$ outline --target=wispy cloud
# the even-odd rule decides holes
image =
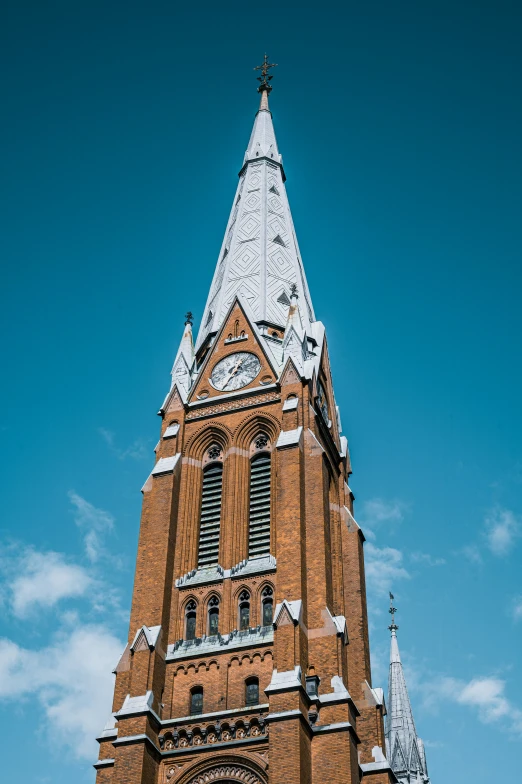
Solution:
[[[448,677],[442,677],[429,684],[425,684],[425,690],[431,703],[449,700],[476,710],[479,721],[488,724],[503,722],[512,734],[522,737],[522,711],[513,704],[505,695],[505,681],[497,677],[478,677],[467,682],[459,679]]]
[[[446,564],[446,559],[439,557],[434,557],[429,554],[420,552],[412,552],[409,557],[413,563],[422,564],[426,566],[432,567],[441,566]]]
[[[483,560],[480,551],[479,547],[475,544],[471,544],[463,547],[461,551],[465,558],[472,563],[481,564]]]
[[[89,560],[94,563],[100,559],[105,553],[104,541],[104,536],[113,529],[114,523],[114,517],[108,512],[102,509],[96,507],[73,490],[69,490],[68,496],[74,508],[74,519],[79,528],[84,531],[84,542],[86,554]]]
[[[375,498],[364,502],[363,506],[362,517],[369,524],[374,525],[383,522],[391,522],[389,521],[399,522],[403,520],[405,511],[409,507],[406,503],[400,500],[387,500],[380,498]]]
[[[149,449],[145,440],[141,438],[135,439],[131,445],[125,449],[118,447],[116,443],[115,434],[111,431],[101,427],[97,429],[98,431],[105,442],[108,446],[111,452],[121,460],[129,458],[136,460],[143,460],[149,458]]]
[[[3,590],[7,592],[10,609],[18,617],[23,619],[39,608],[51,608],[62,600],[84,596],[93,583],[92,578],[82,566],[68,562],[63,554],[56,552],[38,552],[30,547],[16,554],[12,553],[9,561],[8,574],[4,568],[6,583]]]
[[[74,628],[72,632],[58,634],[48,647],[37,650],[31,650],[20,646],[8,639],[0,639],[0,700],[20,703],[21,698],[36,698],[43,708],[47,719],[46,733],[69,749],[75,757],[89,760],[94,758],[96,750],[95,736],[100,732],[110,714],[113,682],[112,671],[123,649],[123,644],[104,626],[85,625]]]
[[[403,565],[403,555],[399,550],[389,547],[384,547],[380,548],[371,542],[367,542],[365,546],[365,569],[367,582],[369,592],[374,594],[378,597],[382,596],[389,592],[397,580],[406,579],[411,577]]]
[[[512,602],[512,616],[515,621],[522,621],[522,595],[518,595],[520,596],[516,596]]]
[[[486,514],[485,523],[485,536],[487,546],[494,556],[501,557],[507,556],[513,548],[517,539],[521,534],[521,527],[519,518],[510,510],[499,507],[496,507]]]

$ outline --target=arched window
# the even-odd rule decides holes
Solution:
[[[273,590],[270,586],[266,586],[262,592],[262,626],[271,626],[273,622]]]
[[[245,703],[247,706],[259,704],[259,681],[257,677],[250,677],[245,682]]]
[[[243,590],[239,597],[239,626],[240,630],[248,630],[250,625],[250,595],[247,590]]]
[[[208,635],[213,636],[218,634],[219,626],[219,599],[214,595],[210,600],[208,606]]]
[[[262,452],[254,455],[251,461],[250,472],[249,528],[249,557],[270,553],[270,513],[271,459],[270,453]],[[255,440],[254,445],[256,449],[265,449],[268,444],[268,436],[261,434]]]
[[[204,470],[203,475],[198,556],[198,568],[218,564],[222,490],[223,466],[222,462],[211,462]],[[215,461],[220,457],[221,449],[218,444],[213,444],[208,451],[208,458]]]
[[[194,715],[203,713],[203,688],[199,686],[192,688],[190,695],[190,715]]]
[[[194,600],[190,600],[187,605],[185,612],[185,640],[191,640],[195,639],[196,635],[196,604]]]

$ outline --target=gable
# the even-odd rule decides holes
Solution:
[[[189,401],[202,400],[254,389],[261,389],[276,382],[278,373],[261,340],[257,327],[247,314],[241,302],[236,297],[225,320],[199,370],[196,382],[189,396]]]

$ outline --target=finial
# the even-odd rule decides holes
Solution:
[[[188,311],[185,316],[185,325],[191,325],[192,327],[193,321],[193,316],[192,312]]]
[[[297,285],[296,283],[292,283],[290,287],[291,298],[298,298],[298,292]]]
[[[395,623],[395,614],[398,610],[393,605],[394,597],[392,593],[389,593],[390,599],[390,605],[389,612],[391,615],[391,624],[388,628],[392,633],[393,636],[399,628]]]
[[[272,89],[271,85],[268,83],[272,80],[273,76],[268,74],[269,69],[277,66],[277,64],[269,63],[267,54],[265,52],[263,64],[255,67],[254,70],[261,70],[261,76],[257,77],[258,81],[260,82],[260,86],[257,88],[259,93],[265,92],[269,93]]]

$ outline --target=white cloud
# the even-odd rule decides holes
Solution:
[[[370,525],[374,525],[383,522],[387,522],[391,521],[398,522],[402,521],[404,517],[404,513],[407,508],[407,504],[399,500],[395,500],[387,501],[381,498],[374,498],[363,503],[362,518]]]
[[[84,543],[87,556],[91,562],[96,562],[105,552],[103,544],[103,535],[107,532],[112,530],[114,525],[114,517],[108,512],[102,509],[96,507],[72,490],[68,494],[69,498],[75,509],[74,517],[77,525],[86,531],[84,538]]]
[[[466,546],[462,548],[462,553],[471,563],[482,564],[482,557],[479,549],[477,545],[472,544]]]
[[[149,456],[149,449],[145,440],[141,438],[136,439],[130,446],[125,449],[122,449],[115,444],[115,434],[107,429],[100,427],[98,431],[108,446],[111,452],[117,456],[121,460],[128,458],[139,460],[147,459]]]
[[[516,539],[520,536],[521,532],[520,522],[513,512],[509,510],[498,507],[489,512],[485,519],[485,533],[487,545],[491,552],[496,556],[502,557],[507,555],[513,547]]]
[[[0,639],[0,700],[20,702],[23,697],[36,697],[48,718],[46,730],[53,739],[57,739],[78,758],[95,759],[97,751],[96,737],[100,732],[110,714],[113,685],[112,671],[123,649],[123,644],[106,627],[86,625],[76,628],[68,634],[60,633],[48,647],[37,650],[26,649],[7,639]]]
[[[402,579],[409,579],[410,575],[403,565],[403,556],[401,552],[395,548],[387,547],[379,548],[371,542],[367,542],[365,546],[365,569],[369,592],[371,592],[379,596],[385,595],[392,589],[397,580]]]
[[[10,567],[11,575],[14,570],[17,574],[7,581],[7,586],[11,608],[14,614],[21,618],[26,617],[37,608],[50,608],[63,599],[83,596],[91,586],[93,581],[84,568],[75,564],[67,563],[63,555],[53,551],[41,553],[29,548],[22,552],[18,557],[11,560]]]
[[[513,600],[512,607],[512,614],[515,621],[522,620],[522,596],[518,596]]]
[[[480,721],[489,724],[503,720],[513,734],[522,736],[522,711],[509,701],[505,694],[505,681],[495,677],[489,677],[475,678],[468,682],[453,678],[446,677],[433,682],[430,689],[432,700],[439,700],[450,699],[459,704],[475,709]]]
[[[443,558],[435,558],[430,555],[426,553],[418,552],[412,552],[410,555],[410,560],[415,563],[423,564],[430,567],[440,566],[446,564],[446,560]]]

